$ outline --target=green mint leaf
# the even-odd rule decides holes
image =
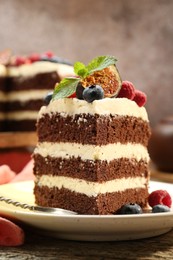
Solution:
[[[74,65],[74,72],[79,76],[82,78],[84,78],[88,75],[88,71],[86,67],[83,63],[79,62],[76,62]]]
[[[70,78],[64,78],[61,82],[56,84],[53,95],[52,99],[54,100],[57,99],[68,97],[73,94],[76,90],[76,88],[80,80],[80,78],[72,78],[68,77]]]
[[[106,68],[111,65],[115,64],[117,60],[116,60],[114,56],[100,56],[96,58],[91,61],[86,67],[90,75],[94,72],[97,71],[102,70]]]

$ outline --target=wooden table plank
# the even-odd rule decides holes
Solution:
[[[102,260],[115,259],[141,259],[150,260],[157,259],[173,260],[173,230],[166,234],[162,235],[158,237],[138,240],[133,241],[109,242],[92,242],[70,241],[60,240],[36,234],[29,230],[26,230],[26,240],[24,245],[20,247],[8,248],[0,247],[0,259],[15,259],[19,260],[28,259],[28,260],[33,259],[76,259],[74,260],[83,259],[98,259]]]

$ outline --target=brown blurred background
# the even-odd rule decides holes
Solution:
[[[148,96],[147,108],[152,125],[154,126],[162,117],[173,114],[173,11],[173,0],[167,0],[84,0],[23,0],[0,0],[0,49],[11,48],[15,54],[28,54],[31,52],[42,52],[51,50],[60,56],[68,59],[73,62],[79,60],[86,63],[95,56],[109,54],[116,56],[118,60],[117,65],[123,80],[127,79],[133,82],[137,88],[146,92]]]

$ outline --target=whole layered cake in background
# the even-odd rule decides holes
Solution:
[[[148,166],[149,160],[147,146],[150,135],[150,128],[147,113],[144,107],[146,100],[146,95],[140,91],[136,90],[132,83],[128,81],[122,81],[115,65],[116,59],[111,56],[101,56],[93,60],[86,66],[82,63],[78,62],[74,64],[74,70],[78,77],[66,78],[56,85],[53,95],[47,97],[47,105],[42,107],[39,113],[37,123],[38,143],[33,155],[34,161],[35,186],[34,191],[36,203],[41,206],[61,208],[74,211],[80,214],[116,214],[120,210],[122,206],[128,203],[134,203],[139,205],[143,208],[146,207],[148,198],[149,172]]]
[[[49,52],[41,54],[34,54],[27,56],[13,56],[9,55],[9,51],[7,51],[0,54],[0,105],[1,109],[0,116],[0,123],[1,131],[35,131],[35,125],[38,112],[40,108],[44,103],[43,99],[45,95],[49,92],[53,90],[55,83],[60,82],[64,77],[74,75],[73,68],[69,62],[60,58],[55,56],[53,53]]]

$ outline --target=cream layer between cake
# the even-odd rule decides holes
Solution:
[[[64,188],[69,190],[72,192],[81,193],[86,195],[90,197],[94,196],[95,197],[101,194],[109,193],[114,192],[121,192],[126,190],[127,189],[136,189],[145,188],[146,186],[146,179],[145,177],[141,177],[129,178],[131,177],[112,180],[100,183],[96,182],[87,181],[80,179],[76,179],[68,177],[60,176],[52,176],[48,174],[49,175],[41,175],[43,176],[37,178],[36,181],[38,186],[46,186],[51,189],[52,188],[57,188],[59,189]]]
[[[46,142],[42,142],[38,144],[38,145],[34,152],[34,153],[39,154],[44,157],[50,156],[51,157],[61,158],[66,159],[71,159],[71,157],[75,157],[76,158],[80,157],[83,160],[105,160],[109,162],[114,159],[118,159],[123,157],[126,158],[130,159],[132,158],[137,160],[138,161],[143,160],[147,162],[149,161],[149,157],[147,149],[142,145],[140,144],[136,144],[130,143],[126,144],[116,143],[98,146],[96,145],[84,145],[77,143],[67,143],[69,142],[62,143],[64,142],[56,143]]]

